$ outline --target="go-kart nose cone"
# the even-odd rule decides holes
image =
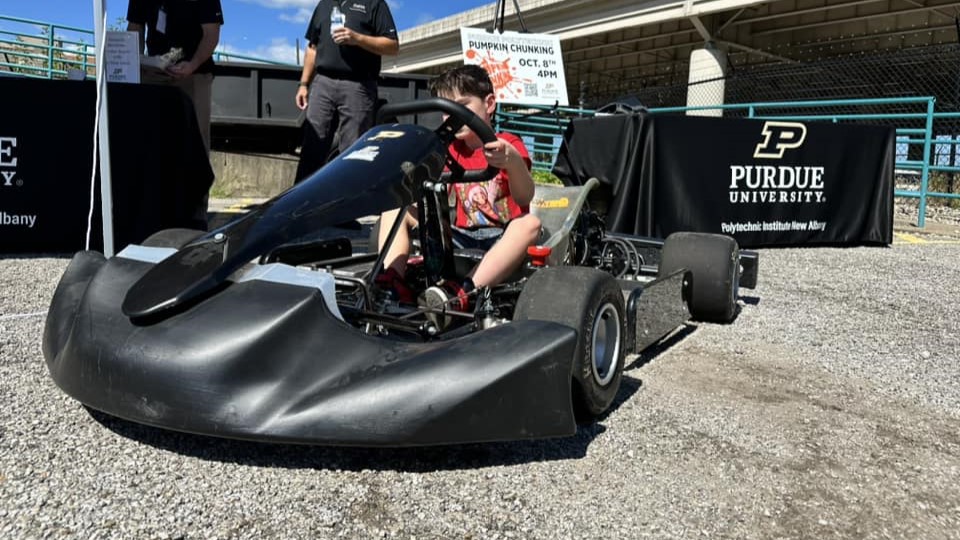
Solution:
[[[221,236],[197,244],[189,245],[178,251],[165,261],[165,264],[156,266],[149,274],[149,279],[140,279],[128,292],[122,304],[122,312],[129,317],[136,318],[155,315],[170,307],[186,302],[218,286],[218,281],[211,277],[224,260],[224,242]]]

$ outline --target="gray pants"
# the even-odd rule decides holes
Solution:
[[[304,139],[296,176],[297,183],[310,176],[326,163],[334,145],[335,135],[340,136],[335,148],[341,153],[373,126],[377,91],[376,80],[356,81],[332,78],[318,74],[314,78],[310,85],[306,115],[309,125],[305,127]]]
[[[193,104],[200,131],[207,153],[210,153],[210,132],[213,76],[211,73],[194,74],[183,79],[177,79],[150,71],[143,71],[142,76],[142,82],[149,84],[164,84],[180,88],[191,100]]]
[[[141,74],[141,81],[146,84],[161,84],[178,87],[190,98],[193,104],[200,132],[206,151],[209,157],[211,140],[210,129],[211,119],[213,74],[209,73],[194,74],[190,76],[179,80],[155,71],[143,70]],[[194,219],[197,223],[197,227],[204,223],[202,228],[206,228],[209,199],[209,193],[205,193],[193,213]]]

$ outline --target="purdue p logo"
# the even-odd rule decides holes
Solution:
[[[766,121],[762,131],[764,138],[756,147],[753,157],[758,158],[781,159],[786,149],[799,148],[803,143],[806,136],[806,128],[804,124],[794,122]]]
[[[379,141],[383,140],[392,139],[402,138],[406,133],[402,131],[393,131],[383,130],[366,140],[369,141]]]

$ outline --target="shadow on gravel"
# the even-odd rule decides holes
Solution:
[[[121,419],[87,408],[88,413],[103,426],[121,436],[164,450],[200,459],[254,466],[296,469],[360,470],[391,470],[409,472],[470,469],[535,462],[577,459],[585,456],[587,448],[594,438],[606,430],[603,420],[579,427],[575,435],[565,438],[538,440],[405,448],[367,448],[320,446],[255,442],[226,439],[176,432],[139,424]],[[639,380],[625,377],[611,410],[616,408],[637,391],[641,384]]]
[[[692,334],[697,328],[695,325],[685,324],[665,339],[648,347],[636,356],[632,362],[625,366],[625,371],[641,368],[653,360],[658,356],[676,345]]]

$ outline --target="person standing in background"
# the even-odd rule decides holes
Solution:
[[[396,28],[386,0],[319,0],[305,35],[307,46],[298,89],[295,96],[296,105],[306,112],[307,121],[295,181],[299,182],[308,177],[325,164],[338,124],[340,136],[338,148],[342,152],[373,125],[377,95],[377,80],[380,73],[382,56],[399,54],[399,45]]]
[[[172,85],[181,89],[190,99],[193,105],[204,146],[208,157],[210,152],[210,132],[214,62],[212,57],[220,38],[220,29],[224,22],[220,0],[129,0],[127,13],[128,31],[137,31],[140,36],[140,50],[146,49],[148,56],[164,55],[175,49],[182,49],[182,57],[162,71],[144,71],[141,78],[144,83]],[[207,189],[192,213],[197,228],[206,229],[209,194]]]
[[[129,0],[127,14],[128,30],[140,33],[141,52],[145,43],[148,56],[164,55],[172,49],[182,49],[182,59],[170,66],[162,73],[145,72],[143,82],[175,85],[181,89],[192,99],[201,133],[208,155],[210,150],[210,125],[213,75],[214,64],[212,56],[219,42],[220,29],[224,22],[220,0]]]

